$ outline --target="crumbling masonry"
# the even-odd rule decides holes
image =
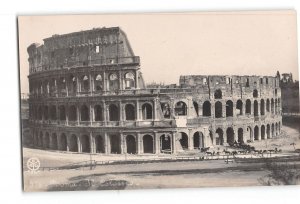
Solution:
[[[44,149],[52,149],[64,151],[109,154],[149,154],[176,153],[211,146],[230,145],[236,142],[248,142],[256,140],[264,140],[280,135],[282,123],[281,110],[281,92],[278,78],[267,76],[198,76],[181,76],[178,86],[162,86],[155,88],[146,88],[140,69],[140,58],[135,55],[124,32],[118,27],[111,28],[100,28],[61,35],[57,35],[44,39],[44,45],[32,44],[28,47],[30,73],[29,77],[30,95],[29,101],[30,129],[35,146]]]

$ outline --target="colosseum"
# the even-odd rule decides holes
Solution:
[[[183,152],[198,150],[205,147],[212,147],[229,146],[235,143],[249,143],[261,140],[266,140],[280,135],[282,123],[281,110],[281,91],[278,78],[270,76],[198,75],[180,76],[179,84],[146,86],[141,72],[140,58],[134,54],[125,32],[118,27],[104,28],[106,27],[60,35],[55,35],[45,39],[42,45],[34,43],[27,48],[29,56],[29,117],[30,133],[33,139],[33,145],[37,148],[73,152],[99,154],[176,154]]]

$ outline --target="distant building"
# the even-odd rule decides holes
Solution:
[[[299,81],[294,81],[291,73],[283,73],[281,78],[280,83],[282,98],[282,109],[283,113],[289,114],[292,113],[300,113],[300,107],[299,109],[300,104],[299,99]]]

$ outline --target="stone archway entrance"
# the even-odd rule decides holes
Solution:
[[[136,154],[136,141],[134,136],[130,135],[129,134],[126,138],[126,148],[127,146],[126,152],[129,154]]]
[[[144,153],[152,153],[150,154],[154,153],[153,144],[153,137],[150,135],[144,135],[143,138],[143,147]]]
[[[182,148],[184,150],[188,149],[188,135],[186,133],[182,132],[179,133],[180,136],[179,139],[180,137],[179,141]]]
[[[171,153],[171,139],[170,135],[167,135],[163,134],[160,138],[160,147],[161,153]]]

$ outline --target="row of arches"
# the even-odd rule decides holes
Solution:
[[[254,116],[263,115],[267,113],[278,114],[280,110],[279,110],[281,106],[280,103],[280,99],[275,99],[274,101],[273,97],[270,101],[270,99],[261,99],[258,103],[258,100],[254,100],[253,105],[253,112]],[[252,114],[252,103],[250,99],[245,100],[245,106],[243,102],[243,101],[239,99],[239,100],[236,101],[235,109],[234,110],[234,105],[232,100],[227,100],[225,106],[225,116],[228,117],[232,117],[235,115]],[[223,117],[223,105],[221,101],[216,101],[214,105],[215,113],[215,118],[219,118]],[[203,116],[207,117],[212,115],[212,110],[211,112],[212,106],[210,102],[211,101],[205,101],[202,106],[203,108]],[[197,106],[196,111],[198,108],[198,104]],[[245,112],[244,110],[245,107]]]
[[[223,97],[223,93],[221,89],[216,89],[214,92],[214,99],[222,99]],[[259,97],[259,93],[257,89],[254,89],[252,93],[253,98],[257,98]],[[277,89],[274,89],[274,94],[276,98],[277,96]]]
[[[79,119],[81,121],[90,121],[92,115],[94,121],[104,121],[105,116],[108,121],[120,121],[120,114],[121,114],[119,105],[112,103],[107,106],[107,111],[108,113],[106,117],[104,112],[103,105],[98,104],[93,106],[90,111],[90,107],[86,105],[81,105],[79,108],[75,105],[70,105],[67,109],[65,105],[61,105],[57,108],[55,105],[34,107],[32,110],[33,111],[32,116],[34,119],[41,120],[60,120],[65,121],[68,117],[68,121],[75,121]],[[125,104],[124,109],[124,120],[136,120],[138,112],[137,112],[135,104]],[[152,104],[148,103],[141,104],[141,118],[144,120],[148,120],[153,119],[154,115]]]
[[[107,82],[105,82],[104,77],[105,73],[100,73],[92,75],[87,75],[85,74],[78,76],[72,74],[67,77],[54,78],[50,80],[46,80],[35,82],[30,82],[30,94],[42,95],[47,94],[52,96],[57,93],[66,94],[67,91],[70,94],[78,92],[88,92],[92,90],[96,92],[101,91],[105,91],[104,88],[106,84],[107,90],[113,90],[121,89],[120,84],[121,81],[123,89],[128,89],[135,88],[135,74],[131,71],[121,74],[116,72],[108,73],[107,78]]]
[[[281,131],[281,125],[280,121],[275,123],[265,124],[258,126],[260,125],[255,125],[254,127],[248,126],[245,128],[238,128],[236,134],[234,131],[232,127],[228,127],[225,131],[223,128],[217,128],[216,131],[216,145],[224,145],[225,141],[229,144],[232,144],[236,142],[242,143],[246,143],[246,139],[251,141],[256,140],[260,140],[269,139],[275,137],[279,135]],[[234,135],[237,134],[237,137]]]

